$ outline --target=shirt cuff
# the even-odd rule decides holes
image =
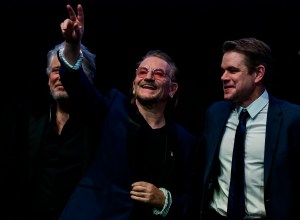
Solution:
[[[164,188],[159,188],[163,193],[165,197],[165,200],[163,208],[160,210],[159,210],[156,208],[153,209],[153,214],[156,215],[160,215],[164,217],[166,217],[168,213],[172,203],[172,197],[170,192]]]

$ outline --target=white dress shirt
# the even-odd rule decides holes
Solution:
[[[248,218],[257,218],[266,216],[264,202],[264,158],[265,144],[266,126],[267,114],[269,103],[269,98],[266,90],[261,96],[247,107],[250,117],[247,122],[246,126],[247,130],[245,144],[245,184],[246,214]],[[218,178],[219,190],[214,190],[213,199],[211,205],[217,212],[226,217],[227,209],[227,205],[231,173],[231,167],[233,148],[236,129],[239,122],[238,116],[242,109],[241,107],[238,107],[232,111],[228,119],[223,137],[221,143],[219,156],[220,164],[220,174]]]

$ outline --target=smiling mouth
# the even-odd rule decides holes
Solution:
[[[154,90],[157,88],[153,85],[145,84],[146,85],[142,85],[140,86],[144,89],[149,89]]]

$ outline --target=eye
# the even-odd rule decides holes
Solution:
[[[138,68],[136,71],[136,75],[140,77],[143,77],[147,75],[148,71],[146,68]]]
[[[156,79],[160,79],[164,77],[165,77],[165,72],[164,71],[160,69],[157,69],[153,71],[154,75],[154,76]]]
[[[51,73],[59,73],[59,68],[53,68],[52,70],[51,68]]]

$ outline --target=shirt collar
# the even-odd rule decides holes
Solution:
[[[269,96],[267,90],[265,90],[261,96],[254,101],[246,108],[251,118],[254,118],[269,102]],[[238,106],[237,105],[237,109],[238,115],[239,115],[243,108],[244,107]]]

